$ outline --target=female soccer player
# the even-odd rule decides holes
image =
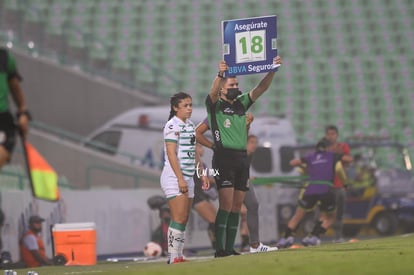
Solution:
[[[192,202],[194,197],[194,182],[193,177],[196,171],[196,167],[203,169],[200,159],[195,149],[196,144],[195,127],[193,123],[190,119],[192,112],[192,99],[190,95],[182,92],[173,95],[170,99],[170,115],[164,129],[164,139],[165,161],[160,180],[162,189],[167,199],[171,214],[171,220],[168,231],[168,264],[184,262],[183,253],[185,234],[185,229],[192,206]],[[207,177],[201,176],[202,188],[209,189],[209,182]]]

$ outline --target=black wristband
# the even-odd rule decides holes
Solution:
[[[17,119],[18,119],[23,115],[28,116],[26,117],[30,120],[32,120],[32,118],[31,114],[28,110],[24,110],[26,111],[18,112],[16,114]]]
[[[219,71],[217,75],[219,78],[224,79],[225,78],[223,74]]]

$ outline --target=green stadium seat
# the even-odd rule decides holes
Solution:
[[[17,0],[4,0],[4,7],[9,10],[13,10],[16,11],[20,10],[20,6],[19,2],[21,1]]]
[[[89,66],[92,71],[106,73],[109,71],[110,67],[109,52],[107,47],[104,43],[97,41],[93,41],[88,47]]]
[[[139,64],[138,68],[137,66],[136,69],[135,80],[146,87],[151,87],[152,84],[153,86],[156,79],[156,73],[155,68],[151,68],[148,64]]]
[[[70,9],[71,7],[72,14],[91,14],[95,5],[95,1],[89,1],[77,0],[79,1],[74,1],[71,6]]]
[[[67,35],[68,45],[73,48],[80,49],[85,49],[85,48],[87,44],[85,40],[86,40],[84,33],[83,34],[80,30],[74,29],[70,29],[67,33]]]
[[[131,68],[131,60],[128,53],[128,49],[127,47],[121,48],[123,47],[116,47],[113,53],[113,59],[112,64],[114,69],[121,69],[127,71],[129,71]]]
[[[42,22],[44,17],[45,17],[45,9],[48,7],[45,5],[33,5],[26,9],[24,11],[24,18],[25,22],[36,23]]]

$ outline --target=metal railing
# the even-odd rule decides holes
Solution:
[[[140,187],[140,182],[143,180],[147,180],[157,182],[159,181],[159,178],[149,176],[145,176],[139,173],[133,172],[128,171],[112,167],[105,166],[101,165],[92,165],[87,167],[86,172],[86,177],[88,186],[86,187],[91,190],[92,174],[93,172],[97,171],[104,172],[108,172],[112,174],[116,174],[129,177],[133,179],[134,184],[134,188],[136,188]]]
[[[18,167],[14,166],[5,166],[0,172],[0,190],[9,189],[20,190],[24,190],[30,188],[29,183],[27,176],[23,171],[23,168],[19,166]],[[74,189],[73,187],[65,176],[58,176],[58,187],[66,189]]]
[[[54,127],[42,122],[33,120],[30,124],[32,128],[51,134],[56,137],[60,139],[65,141],[69,141],[79,145],[88,146],[86,147],[92,148],[99,151],[111,152],[115,153],[119,156],[127,158],[130,164],[134,164],[138,162],[144,162],[146,161],[145,157],[139,156],[125,152],[117,150],[117,148],[108,145],[101,142],[91,141],[86,137],[55,127]],[[161,167],[161,163],[154,163],[154,166]]]

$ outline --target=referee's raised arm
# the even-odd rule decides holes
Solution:
[[[274,76],[275,72],[273,71],[269,72],[268,72],[255,88],[253,88],[250,92],[250,98],[253,100],[251,101],[256,101],[270,86]],[[281,65],[282,64],[282,60],[280,56],[276,56],[273,61],[273,63],[277,65]]]
[[[217,75],[213,81],[210,91],[210,98],[212,102],[213,103],[214,103],[219,99],[220,95],[220,90],[222,86],[222,82],[225,80],[224,75],[225,71],[229,70],[228,69],[228,67],[225,61],[221,60],[218,67],[219,69]]]

